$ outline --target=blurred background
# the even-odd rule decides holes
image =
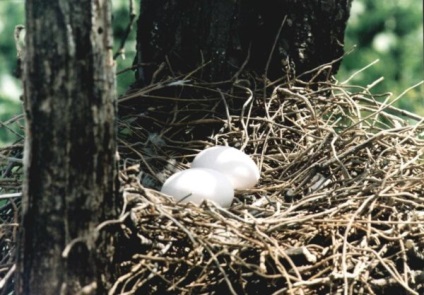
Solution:
[[[384,79],[371,88],[372,93],[382,93],[391,92],[395,98],[406,89],[416,84],[424,79],[423,27],[423,2],[419,0],[389,0],[385,1],[363,0],[353,0],[351,15],[346,32],[345,47],[346,52],[351,52],[344,59],[342,66],[336,78],[341,83],[349,79],[348,85],[358,85],[366,87],[383,77]],[[18,122],[19,116],[22,112],[20,98],[22,94],[21,82],[15,77],[16,65],[16,48],[13,35],[15,26],[24,23],[24,0],[0,0],[0,146],[12,143],[23,135],[19,124],[9,124],[14,121]],[[112,0],[114,11],[114,20],[115,50],[116,52],[129,22],[129,0]],[[394,105],[398,107],[415,113],[424,116],[424,84],[409,91]],[[125,54],[117,59],[117,71],[119,72],[131,66],[135,53],[135,25],[125,45]],[[133,71],[128,71],[118,75],[118,94],[122,94],[133,81]],[[377,60],[379,61],[363,71],[358,71]],[[134,11],[138,14],[138,5]]]
[[[373,93],[393,92],[393,98],[395,98],[406,89],[416,84],[424,79],[423,27],[423,0],[388,0],[384,1],[364,0],[354,0],[352,4],[351,13],[346,32],[345,45],[345,51],[348,52],[356,44],[356,49],[344,58],[341,68],[337,76],[339,81],[347,80],[353,73],[379,59],[377,63],[355,76],[349,83],[366,87],[381,77],[385,79],[372,88]],[[424,116],[424,84],[411,90],[394,105],[398,107]]]

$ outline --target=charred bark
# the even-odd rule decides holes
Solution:
[[[115,162],[116,144],[115,118],[116,108],[114,67],[111,53],[112,43],[110,17],[110,5],[108,1],[58,0],[27,0],[26,5],[26,44],[24,62],[24,93],[26,120],[25,169],[26,173],[22,206],[22,219],[19,245],[16,294],[76,294],[85,287],[94,293],[103,294],[100,274],[104,267],[96,246],[96,226],[102,221],[117,215],[117,170]],[[71,243],[79,238],[79,242]]]

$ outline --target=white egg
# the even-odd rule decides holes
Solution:
[[[221,146],[215,146],[201,151],[194,159],[191,166],[193,168],[206,168],[213,169],[222,173],[229,178],[235,189],[246,189],[251,188],[258,182],[260,175],[258,167],[252,159],[242,151],[231,147]]]
[[[234,197],[234,190],[230,181],[221,173],[215,170],[203,168],[194,168],[178,172],[174,174],[166,180],[162,187],[161,192],[174,197],[177,201],[186,202],[191,202],[197,204],[201,204],[205,200],[209,200],[214,202],[224,208],[230,207]]]

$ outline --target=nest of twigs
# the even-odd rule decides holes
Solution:
[[[423,119],[378,101],[366,89],[356,88],[354,94],[337,85],[322,85],[316,91],[309,85],[275,87],[271,95],[262,89],[255,91],[246,86],[238,86],[224,95],[221,91],[188,81],[158,83],[151,90],[135,91],[122,99],[151,104],[150,111],[130,115],[122,123],[130,139],[121,141],[123,195],[128,216],[125,228],[127,239],[132,241],[132,246],[118,251],[129,251],[120,268],[121,274],[109,294],[385,294],[424,294],[424,142],[420,136],[424,130]],[[172,172],[188,168],[194,154],[210,145],[230,145],[246,151],[261,169],[261,180],[255,189],[238,192],[232,207],[226,211],[207,201],[199,207],[191,204],[180,204],[152,189]],[[169,98],[158,90],[178,85],[178,95]],[[210,137],[192,135],[198,126],[209,131]],[[183,87],[199,89],[204,96],[189,97],[193,91],[183,92]],[[146,126],[157,125],[148,132]]]
[[[374,96],[365,89],[322,84],[317,90],[309,84],[287,85],[264,89],[252,89],[252,84],[234,85],[224,91],[214,85],[201,84],[193,81],[173,81],[157,83],[149,88],[134,91],[120,99],[124,110],[120,122],[120,177],[124,206],[121,217],[122,224],[116,249],[117,279],[111,286],[109,294],[424,294],[424,143],[424,121],[417,116],[376,101]],[[164,179],[175,171],[189,168],[189,163],[200,150],[213,145],[228,145],[241,149],[251,156],[261,170],[261,181],[253,190],[238,191],[231,209],[221,209],[209,201],[200,206],[178,203],[157,191]],[[0,285],[12,270],[18,200],[14,196],[5,200],[0,210]],[[5,169],[12,151],[20,151],[22,146],[1,150],[1,170]],[[14,187],[2,190],[2,194],[20,191]],[[20,178],[10,175],[0,183]]]
[[[19,138],[15,144],[2,147],[0,147],[0,295],[10,294],[13,290],[13,277],[15,269],[15,258],[19,220],[21,200],[21,190],[23,174],[22,164],[23,148],[22,134],[18,131],[23,129],[23,115],[18,115],[5,122],[0,122],[0,128],[3,128],[14,134]]]

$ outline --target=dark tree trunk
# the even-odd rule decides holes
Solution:
[[[265,1],[249,0],[230,1],[226,0],[209,1],[205,0],[141,0],[141,12],[138,28],[137,63],[149,64],[139,68],[137,78],[145,84],[149,84],[154,73],[160,64],[166,61],[168,70],[161,73],[165,74],[186,73],[201,65],[211,61],[211,63],[203,69],[201,78],[208,81],[221,81],[232,78],[247,61],[245,69],[253,71],[272,80],[288,75],[292,76],[301,74],[318,66],[334,61],[343,55],[344,32],[349,14],[351,0],[312,0],[306,1],[284,0],[269,0]],[[337,72],[339,61],[318,78],[323,81],[330,74]]]
[[[117,215],[116,144],[115,118],[116,108],[114,66],[112,58],[111,14],[109,1],[65,0],[26,0],[26,45],[24,63],[24,88],[26,120],[25,168],[26,174],[23,197],[23,217],[19,243],[16,294],[77,294],[83,287],[103,295],[102,284],[99,278],[103,268],[97,254],[95,228],[100,222]],[[75,243],[70,243],[78,238],[82,239]]]
[[[141,181],[145,186],[159,188],[164,180],[177,169],[172,163],[171,154],[176,155],[175,149],[167,151],[163,143],[187,142],[194,139],[203,140],[221,129],[227,116],[227,110],[232,115],[240,115],[244,104],[249,96],[238,84],[247,82],[254,92],[268,82],[265,78],[293,83],[293,77],[308,81],[314,78],[314,82],[326,80],[337,71],[343,52],[344,33],[352,0],[311,0],[307,1],[289,0],[177,0],[141,0],[141,6],[137,37],[136,77],[137,81],[132,92],[122,100],[120,111],[123,116],[134,116],[133,125],[142,126],[143,131],[135,144],[144,146],[138,150],[143,154],[142,166],[144,173]],[[182,81],[188,72],[191,85],[170,85],[162,81],[172,78]],[[328,63],[332,64],[319,72],[303,74],[308,71]],[[136,90],[155,82],[161,82],[145,91]],[[273,91],[270,87],[266,89],[269,93]],[[225,82],[213,84],[209,82]]]

